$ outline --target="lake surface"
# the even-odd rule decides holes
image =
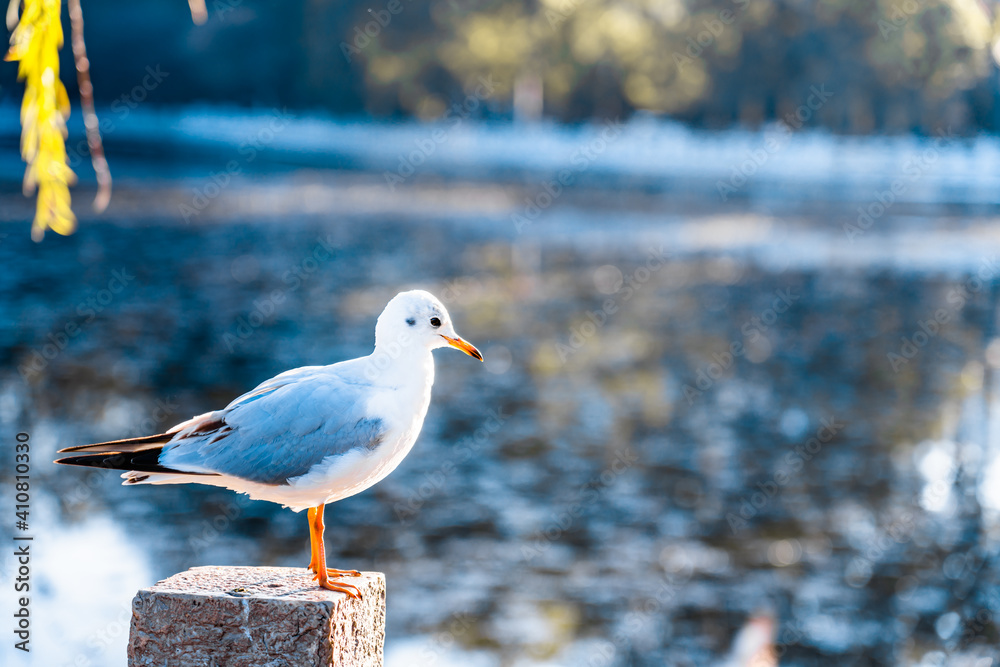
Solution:
[[[434,397],[419,443],[397,471],[378,486],[327,509],[327,546],[335,566],[384,571],[388,579],[387,666],[722,665],[741,627],[752,617],[773,617],[781,665],[996,665],[1000,521],[1000,369],[998,219],[990,201],[900,201],[854,236],[846,229],[872,201],[833,197],[820,204],[779,197],[723,201],[648,188],[578,183],[545,202],[547,176],[460,179],[426,174],[390,191],[381,173],[292,167],[237,174],[213,191],[224,156],[165,176],[134,167],[120,179],[113,207],[100,222],[85,214],[85,185],[75,199],[83,218],[76,236],[28,240],[29,205],[9,186],[0,197],[0,304],[0,421],[5,427],[2,455],[12,462],[12,435],[27,431],[33,448],[33,652],[27,665],[122,665],[134,590],[194,565],[305,565],[309,557],[305,516],[206,486],[121,488],[116,474],[50,466],[58,447],[153,432],[218,406],[284,369],[368,354],[376,315],[396,291],[419,285],[444,299],[461,334],[484,351],[486,364],[440,350]],[[4,499],[14,497],[10,477],[3,477]]]

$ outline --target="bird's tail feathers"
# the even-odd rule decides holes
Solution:
[[[196,475],[213,473],[192,473],[168,468],[159,464],[159,458],[164,444],[168,443],[176,434],[165,433],[156,435],[71,447],[59,450],[59,454],[72,453],[76,455],[57,459],[55,463],[60,464],[113,469],[146,473],[160,473]]]
[[[104,442],[77,446],[60,449],[57,453],[85,452],[89,454],[106,453],[133,452],[154,448],[159,449],[173,438],[173,434],[163,433],[155,435]]]

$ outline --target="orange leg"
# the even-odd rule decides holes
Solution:
[[[355,586],[344,583],[330,581],[330,577],[360,576],[360,572],[353,570],[341,570],[326,567],[325,546],[323,537],[325,528],[323,520],[325,505],[320,505],[307,511],[310,524],[311,548],[312,556],[309,568],[315,575],[314,579],[318,580],[320,586],[327,589],[344,593],[354,598],[361,599],[360,590]]]
[[[316,562],[317,564],[316,536],[314,530],[316,512],[316,508],[308,508],[307,513],[309,524],[311,558],[308,569],[314,573],[317,573]]]
[[[307,512],[310,528],[311,558],[308,569],[314,573],[318,573],[318,569],[317,564],[320,558],[320,549],[323,549],[323,554],[325,555],[323,536],[324,531],[323,512],[326,505],[322,505],[316,508],[309,508]],[[342,570],[331,568],[327,568],[328,576],[360,576],[359,572],[355,570]]]

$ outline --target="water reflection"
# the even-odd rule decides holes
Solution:
[[[413,282],[440,294],[466,334],[486,351],[488,362],[479,374],[441,356],[434,404],[415,454],[376,489],[328,508],[330,558],[340,566],[383,570],[389,579],[387,665],[711,665],[730,661],[743,636],[773,618],[772,640],[782,664],[986,665],[996,655],[998,491],[996,292],[993,282],[970,294],[945,327],[895,372],[888,358],[977,266],[978,253],[938,270],[820,261],[811,236],[753,236],[753,252],[673,251],[661,268],[647,267],[653,233],[647,226],[608,235],[559,237],[542,228],[515,239],[510,229],[469,219],[416,223],[397,214],[354,219],[266,215],[252,223],[181,227],[146,219],[141,226],[88,224],[74,238],[46,241],[46,258],[14,232],[0,246],[7,317],[0,324],[0,349],[8,363],[0,394],[0,421],[32,433],[38,483],[48,495],[37,500],[37,665],[122,664],[125,635],[112,633],[137,588],[196,564],[305,565],[308,539],[300,516],[217,489],[192,487],[122,488],[114,477],[47,466],[58,447],[160,427],[218,404],[285,368],[357,356],[369,350],[371,322],[389,295]],[[16,372],[120,269],[137,278],[25,383]],[[331,244],[334,258],[306,271],[305,260],[319,242]]]

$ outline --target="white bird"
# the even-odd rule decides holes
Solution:
[[[367,356],[326,366],[308,366],[281,373],[231,402],[223,409],[192,417],[162,434],[67,448],[59,451],[76,455],[59,459],[56,463],[126,470],[123,484],[163,484],[196,483],[223,487],[282,505],[298,512],[308,508],[311,545],[310,569],[321,587],[359,597],[357,587],[330,578],[359,575],[355,572],[326,568],[323,518],[325,505],[359,493],[387,477],[409,453],[419,434],[429,405],[434,377],[433,349],[450,345],[482,361],[481,353],[457,334],[442,302],[424,290],[398,293],[387,305],[375,324],[375,350]]]

